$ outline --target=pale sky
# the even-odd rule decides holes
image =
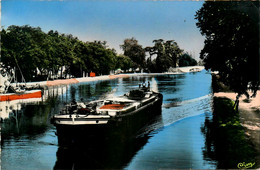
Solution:
[[[196,59],[198,60],[200,52],[204,44],[204,39],[195,24],[194,14],[198,11],[204,2],[186,1],[153,1],[107,0],[55,0],[2,0],[2,19],[1,24],[5,29],[11,25],[29,25],[33,27],[39,27],[46,33],[50,30],[56,30],[60,33],[71,34],[83,41],[92,41],[96,40],[107,41],[109,48],[114,48],[119,53],[123,53],[119,46],[123,43],[124,39],[134,37],[138,40],[140,45],[144,47],[153,45],[152,41],[156,39],[173,40],[177,42],[181,49],[190,53],[194,54]]]

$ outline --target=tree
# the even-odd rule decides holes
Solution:
[[[193,66],[197,65],[197,61],[191,57],[192,56],[187,53],[182,54],[184,55],[180,55],[179,60],[179,65],[180,67],[187,66]]]
[[[119,55],[118,57],[117,55],[117,62],[115,68],[117,69],[119,68],[125,71],[132,67],[133,65],[133,64],[132,60],[128,57],[123,55]]]
[[[167,71],[170,67],[176,67],[178,64],[178,59],[180,54],[182,54],[183,50],[180,49],[177,43],[173,40],[169,40],[165,42],[164,41],[163,39],[153,40],[154,44],[155,43],[153,47],[146,47],[145,50],[146,51],[149,53],[150,57],[149,57],[147,62],[150,69],[151,70],[153,70],[157,72],[163,72]],[[152,56],[155,55],[156,55],[156,62],[152,61]],[[156,65],[156,66],[154,65],[155,63]]]
[[[259,7],[259,2],[205,2],[200,10],[199,9],[194,17],[198,20],[197,25],[200,30],[201,34],[205,36],[205,45],[200,54],[200,58],[204,61],[206,69],[210,69],[213,71],[218,71],[223,82],[230,87],[233,91],[237,93],[238,97],[243,94],[250,98],[248,91],[252,89],[253,93],[251,97],[255,96],[259,85]]]
[[[179,57],[183,52],[184,51],[180,49],[177,43],[178,42],[176,42],[173,40],[168,40],[167,42],[166,40],[165,47],[165,52],[168,57],[171,58],[172,62],[172,66],[174,67],[178,66],[178,63]]]
[[[96,42],[87,42],[86,45],[86,49],[85,54],[88,58],[88,62],[84,63],[87,65],[88,65],[90,70],[95,72],[98,74],[109,74],[110,71],[115,69],[116,61],[116,54],[114,50],[108,49],[107,50],[106,42],[94,41]]]
[[[119,46],[121,47],[124,52],[124,55],[129,57],[134,63],[134,68],[145,68],[145,51],[142,47],[142,46],[138,44],[138,41],[134,38],[133,37],[124,40],[124,44]]]
[[[42,67],[46,56],[45,50],[44,52],[41,47],[45,43],[46,36],[39,27],[33,28],[27,25],[23,26],[16,26],[12,25],[7,28],[7,30],[2,29],[1,36],[2,52],[1,56],[1,60],[5,66],[8,66],[12,68],[16,68],[16,73],[18,81],[24,81],[24,79],[28,81],[32,80],[36,74],[36,70],[37,66]]]
[[[77,77],[83,76],[83,72],[88,72],[93,71],[99,74],[109,74],[110,70],[114,70],[116,66],[118,57],[115,50],[108,48],[105,41],[83,42],[76,37],[70,34],[69,35],[61,34],[56,31],[50,30],[47,34],[41,31],[39,27],[35,28],[27,25],[23,26],[8,26],[7,30],[3,29],[1,33],[1,44],[2,46],[1,61],[6,69],[10,72],[16,67],[19,82],[22,78],[19,69],[22,72],[26,81],[38,80],[46,80],[46,78],[57,77],[59,70],[62,74],[59,76],[63,77],[63,73],[64,71],[67,78],[67,74]],[[124,62],[124,68],[126,69],[129,64],[132,64],[127,57]]]

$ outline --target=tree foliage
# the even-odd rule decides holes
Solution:
[[[46,36],[39,27],[34,28],[27,26],[20,27],[18,26],[11,26],[6,30],[2,29],[1,36],[1,60],[5,65],[11,66],[7,68],[19,68],[23,70],[23,74],[27,80],[32,78],[36,73],[35,69],[39,64],[39,67],[43,67],[46,62],[45,58],[47,57],[47,53],[41,50],[41,46],[46,46]]]
[[[134,68],[144,68],[146,63],[145,60],[145,52],[141,45],[138,44],[138,40],[132,37],[133,38],[128,38],[124,40],[124,44],[120,46],[124,52],[124,55],[129,57],[133,62],[134,64]]]
[[[135,38],[125,39],[124,44],[120,46],[124,50],[124,55],[117,55],[115,49],[109,49],[105,41],[84,42],[70,34],[62,34],[56,31],[51,30],[47,33],[43,32],[40,27],[32,27],[27,25],[23,26],[17,26],[13,25],[1,31],[1,61],[6,69],[10,72],[15,68],[19,82],[23,79],[20,73],[21,71],[26,81],[35,81],[58,78],[76,77],[80,77],[84,76],[84,73],[95,72],[97,75],[108,74],[113,70],[120,68],[126,71],[132,68],[137,68],[146,69],[146,71],[159,72],[167,71],[169,67],[174,67],[177,65],[179,56],[181,55],[183,50],[181,50],[175,41],[171,40],[164,42],[164,40],[154,40],[154,46],[152,47],[142,48],[142,47]],[[145,56],[145,52],[149,52],[150,56],[146,63]],[[154,54],[157,58],[152,61],[151,59]]]
[[[130,68],[132,68],[134,64],[132,60],[128,57],[123,55],[119,55],[117,59],[116,66],[116,68],[121,69],[125,71],[129,69]]]
[[[8,29],[3,29],[1,33],[1,44],[2,50],[1,57],[1,61],[7,69],[20,68],[27,81],[40,80],[45,80],[53,75],[57,75],[58,72],[63,73],[60,77],[67,77],[67,75],[78,77],[83,76],[83,72],[95,71],[97,75],[104,74],[109,74],[109,72],[119,66],[126,70],[132,67],[132,62],[129,58],[120,56],[117,55],[114,49],[107,48],[105,41],[83,42],[70,34],[69,35],[61,34],[56,31],[51,30],[47,33],[44,33],[39,27],[35,28],[27,25],[23,26],[8,26]],[[21,81],[21,75],[17,69],[18,80]]]
[[[178,64],[178,60],[180,55],[182,54],[183,50],[179,48],[178,44],[173,40],[169,40],[165,42],[163,39],[153,40],[155,46],[151,47],[146,47],[145,49],[149,54],[150,56],[147,61],[149,69],[156,72],[163,72],[167,71],[170,67],[176,67]],[[156,55],[156,57],[155,61],[152,61],[152,56],[153,56]]]
[[[180,55],[179,60],[179,65],[180,67],[187,66],[194,66],[198,64],[196,60],[191,57],[192,56],[187,53],[183,53],[185,54]]]
[[[201,59],[204,61],[206,69],[210,69],[214,71],[218,71],[223,81],[233,90],[239,95],[244,94],[249,97],[248,90],[252,90],[255,95],[259,85],[259,2],[205,2],[200,10],[198,10],[195,16],[198,21],[197,26],[200,30],[201,34],[205,36],[205,45],[200,55]]]

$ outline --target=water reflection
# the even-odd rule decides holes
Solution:
[[[47,104],[49,100],[51,100],[56,97],[64,94],[68,88],[68,86],[57,86],[55,87],[46,87],[42,92],[42,97],[37,98],[21,99],[17,100],[7,101],[0,102],[0,118],[3,120],[8,119],[10,114],[11,118],[16,112],[23,112],[22,110],[28,106],[26,105],[41,105],[46,102]]]
[[[145,126],[137,133],[139,135],[133,135],[125,134],[124,131],[118,131],[113,134],[110,133],[109,137],[106,139],[100,134],[96,134],[92,139],[82,136],[79,141],[81,142],[73,143],[69,145],[60,144],[57,152],[57,160],[55,164],[54,169],[119,169],[127,165],[132,158],[148,141],[151,136],[149,134],[153,132],[155,120],[157,124],[161,116],[159,115]]]
[[[132,161],[124,168],[128,169],[215,169],[215,162],[208,160],[204,160],[203,154],[201,149],[204,145],[204,140],[203,136],[198,129],[201,125],[205,118],[205,113],[200,115],[180,120],[173,124],[162,128],[159,132],[153,135],[148,141],[144,148],[140,151],[134,156]]]
[[[244,131],[243,127],[233,124],[234,120],[233,116],[227,113],[228,108],[224,105],[220,103],[213,109],[213,114],[209,115],[205,118],[205,122],[201,126],[201,131],[205,138],[205,143],[203,149],[203,156],[205,160],[215,161],[218,169],[228,168],[229,169],[237,169],[239,163],[244,164],[242,162],[255,164],[248,168],[254,168],[260,165],[255,165],[256,162],[256,154],[252,144],[246,137]],[[227,111],[226,114],[221,115],[219,111],[220,107]],[[214,98],[214,103],[218,103],[221,99]],[[222,124],[227,124],[224,126],[220,126],[220,119]]]
[[[86,82],[73,85],[68,89],[66,96],[68,97],[66,102],[70,102],[72,99],[76,99],[76,101],[80,101],[82,97],[85,101],[90,101],[95,100],[100,98],[104,98],[107,93],[109,93],[114,89],[111,89],[116,87],[113,87],[117,84],[118,80],[119,79],[113,79],[115,80],[108,81],[90,82]]]
[[[48,100],[49,105],[44,104],[41,102],[37,104],[27,104],[27,105],[19,103],[18,106],[21,106],[12,109],[12,112],[9,113],[8,118],[5,118],[1,124],[2,130],[1,128],[2,136],[2,142],[12,137],[28,136],[31,137],[44,133],[50,126],[49,117],[50,119],[50,112],[52,115],[55,110],[53,107],[54,105],[51,103],[56,103],[57,98],[53,98]],[[14,105],[10,106],[11,107]]]
[[[95,143],[99,146],[91,146],[86,143],[86,145],[79,146],[75,147],[59,147],[57,153],[57,160],[55,164],[54,169],[119,169],[130,161],[133,156],[138,150],[146,144],[149,137],[144,137],[136,139],[128,140],[127,142],[123,143],[114,142],[113,140],[110,140],[110,143],[101,143],[103,142]]]

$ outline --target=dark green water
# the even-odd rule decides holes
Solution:
[[[196,73],[189,73],[181,75],[169,75],[133,77],[113,80],[83,83],[60,87],[53,87],[45,91],[44,100],[27,103],[19,104],[18,110],[14,109],[7,119],[1,124],[2,128],[2,146],[1,165],[2,169],[78,169],[101,169],[105,168],[128,169],[157,169],[161,168],[182,169],[215,169],[217,165],[217,161],[208,158],[205,153],[206,142],[205,137],[201,130],[204,125],[206,119],[212,119],[211,75],[206,73],[206,71]],[[152,89],[158,90],[164,96],[162,108],[162,113],[140,130],[137,137],[127,139],[127,142],[119,143],[114,143],[113,139],[108,143],[103,143],[97,140],[98,146],[87,145],[76,147],[59,147],[58,144],[55,127],[49,122],[51,116],[59,111],[65,102],[69,102],[74,98],[79,101],[82,97],[86,101],[113,96],[121,95],[127,92],[131,89],[138,87],[138,83],[150,80]]]

